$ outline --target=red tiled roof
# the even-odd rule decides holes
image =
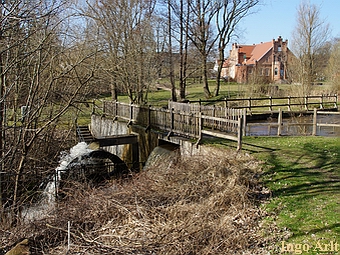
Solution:
[[[247,58],[248,59],[251,55],[252,51],[253,51],[256,45],[238,45],[239,51],[239,53],[245,53]]]
[[[247,64],[255,64],[255,62],[260,60],[271,48],[272,50],[273,44],[272,42],[268,42],[264,43],[256,44],[254,49],[253,50],[251,54],[252,55],[249,61],[247,61]]]

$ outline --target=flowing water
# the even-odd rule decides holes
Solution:
[[[165,144],[155,147],[153,150],[150,154],[145,164],[144,169],[145,170],[150,167],[156,166],[157,167],[161,166],[166,169],[172,165],[173,161],[178,155],[179,151],[179,147],[178,145],[170,144]]]
[[[85,142],[81,142],[71,148],[69,152],[61,152],[61,158],[59,162],[59,166],[55,170],[56,172],[46,186],[42,193],[40,201],[36,204],[27,208],[22,211],[22,218],[27,221],[40,219],[41,217],[45,216],[48,212],[54,208],[57,190],[61,172],[65,171],[73,164],[86,164],[90,159],[83,159],[83,157],[90,154],[93,150],[89,148]]]

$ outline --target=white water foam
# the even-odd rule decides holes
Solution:
[[[87,155],[93,151],[88,146],[85,142],[81,142],[71,148],[69,152],[64,152],[66,151],[61,152],[61,157],[59,162],[59,166],[55,169],[56,173],[53,177],[51,181],[47,184],[42,194],[41,200],[36,204],[27,208],[23,209],[22,214],[22,218],[26,221],[38,220],[45,216],[48,212],[54,208],[56,196],[56,190],[58,186],[58,181],[60,178],[60,174],[62,171],[66,171],[69,165],[73,161],[78,158],[79,162],[83,156]]]
[[[87,145],[85,142],[81,142],[71,148],[69,153],[65,152],[62,152],[61,159],[59,162],[59,166],[56,169],[57,172],[66,170],[69,164],[77,158],[80,160],[82,156],[83,156],[87,155],[93,151],[93,150],[88,147],[88,143]]]

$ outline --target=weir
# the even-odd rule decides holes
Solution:
[[[129,134],[125,135],[118,135],[112,136],[96,137],[94,138],[93,143],[97,143],[100,147],[106,147],[120,145],[131,145],[131,157],[132,163],[131,170],[136,171],[140,170],[139,151],[138,140],[138,136],[134,134]]]
[[[142,169],[147,161],[149,156],[154,149],[160,145],[169,144],[177,147],[181,155],[190,155],[197,154],[200,149],[193,141],[188,138],[173,134],[169,135],[169,132],[148,128],[135,124],[131,125],[125,120],[120,120],[113,118],[99,116],[94,114],[91,118],[90,130],[94,138],[93,142],[97,143],[99,147],[105,147],[106,150],[120,157],[130,166],[134,166],[134,169]]]

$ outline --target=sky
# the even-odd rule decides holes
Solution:
[[[296,24],[296,17],[297,9],[300,3],[300,0],[260,0],[261,4],[253,9],[254,13],[244,18],[241,22],[239,27],[242,32],[242,36],[236,42],[240,44],[257,44],[263,42],[267,42],[276,39],[280,36],[285,40],[288,39],[288,48],[291,36]],[[325,22],[329,24],[332,31],[332,37],[340,37],[340,0],[310,0],[310,3],[320,7],[320,16]]]

